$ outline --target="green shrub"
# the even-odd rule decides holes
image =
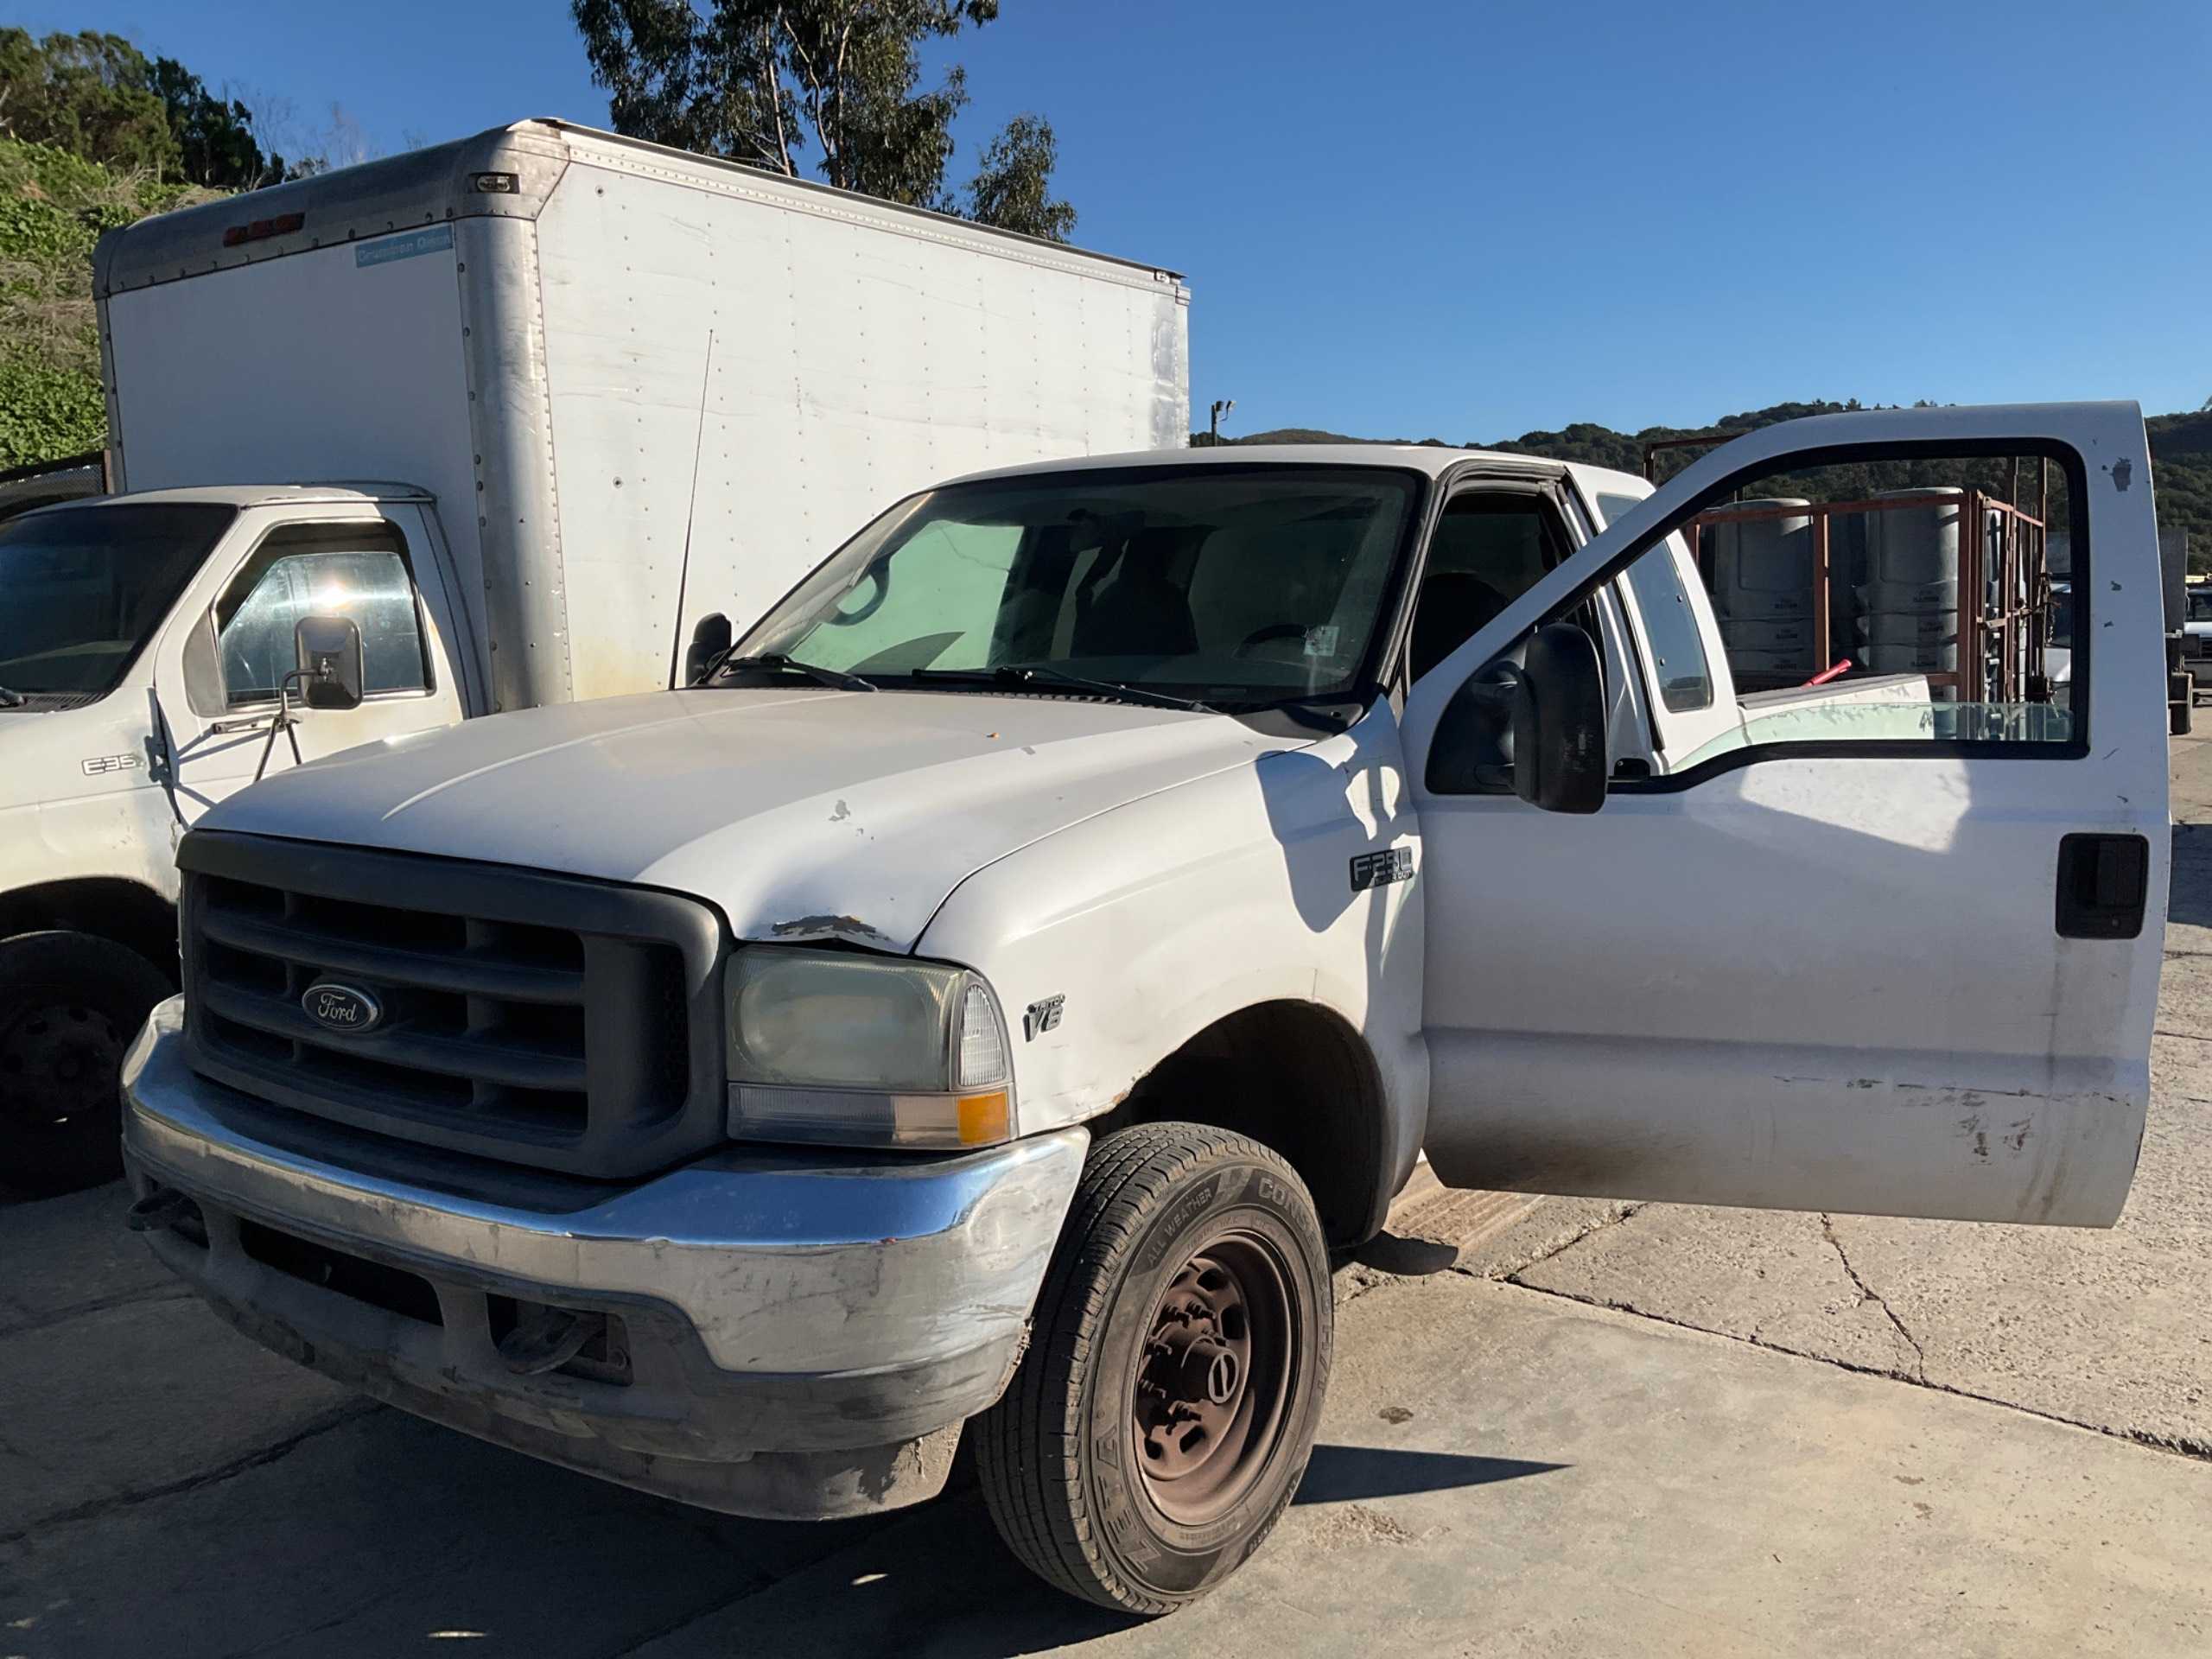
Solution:
[[[99,234],[150,213],[203,199],[212,194],[105,167],[49,146],[0,137],[0,468],[54,460],[100,447],[105,441],[105,409],[92,282],[93,253]]]

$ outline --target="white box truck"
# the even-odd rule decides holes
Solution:
[[[25,514],[0,535],[0,1185],[51,1188],[111,1171],[122,1050],[175,973],[175,841],[204,809],[296,754],[270,734],[300,617],[334,612],[361,630],[368,696],[358,709],[311,710],[290,735],[307,759],[500,711],[668,686],[691,619],[720,611],[746,627],[856,525],[931,479],[982,467],[1185,442],[1187,427],[1186,292],[1174,274],[552,121],[529,121],[448,144],[143,221],[103,238],[95,270],[111,434],[112,497]]]

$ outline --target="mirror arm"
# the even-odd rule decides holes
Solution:
[[[279,707],[270,727],[263,753],[254,773],[253,783],[261,782],[272,753],[276,739],[281,730],[288,738],[296,766],[303,764],[296,731],[296,719],[290,708],[289,693],[294,682],[311,677],[324,677],[318,671],[294,669],[282,677],[278,688]]]

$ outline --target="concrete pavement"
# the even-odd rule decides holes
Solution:
[[[890,1520],[811,1528],[732,1522],[603,1486],[373,1408],[296,1426],[255,1456],[29,1525],[0,1548],[0,1655],[163,1653],[167,1655],[360,1655],[431,1650],[537,1656],[1014,1655],[1071,1646],[1154,1654],[1756,1655],[1850,1653],[2202,1655],[2212,1644],[2212,1466],[2028,1414],[1450,1271],[1342,1281],[1338,1369],[1312,1473],[1276,1538],[1211,1600],[1162,1624],[1128,1624],[1063,1599],[1027,1578],[999,1551],[973,1491]],[[208,1414],[261,1417],[265,1394],[216,1395],[205,1366],[238,1340],[210,1322],[132,1375],[85,1380],[76,1404],[104,1384],[156,1427]]]
[[[2212,1469],[2034,1418],[1455,1274],[1382,1285],[1347,1307],[1314,1470],[1277,1536],[1213,1597],[1162,1624],[1128,1626],[1036,1594],[1015,1567],[975,1545],[985,1519],[972,1498],[898,1524],[756,1596],[747,1596],[639,1648],[637,1659],[895,1651],[904,1656],[997,1656],[1058,1649],[1275,1659],[1309,1655],[1599,1656],[1850,1654],[2200,1656],[2212,1647]]]
[[[2177,741],[2176,808],[2208,823],[2180,826],[2153,1114],[2136,1189],[2120,1228],[2104,1235],[1408,1191],[1386,1236],[1338,1274],[1338,1362],[1312,1473],[1276,1536],[1211,1600],[1166,1623],[1128,1625],[1062,1599],[1026,1577],[1001,1552],[972,1488],[909,1514],[819,1528],[722,1519],[562,1472],[365,1403],[245,1344],[169,1283],[120,1224],[120,1188],[0,1211],[0,1656],[506,1654],[600,1659],[882,1651],[990,1656],[1071,1648],[1139,1653],[1526,1656],[1688,1654],[2202,1655],[2212,1650],[2212,739]]]

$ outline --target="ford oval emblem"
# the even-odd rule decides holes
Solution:
[[[385,1011],[375,996],[358,988],[322,981],[313,985],[302,995],[302,1005],[308,1015],[321,1027],[340,1033],[357,1034],[372,1030],[380,1023]]]

